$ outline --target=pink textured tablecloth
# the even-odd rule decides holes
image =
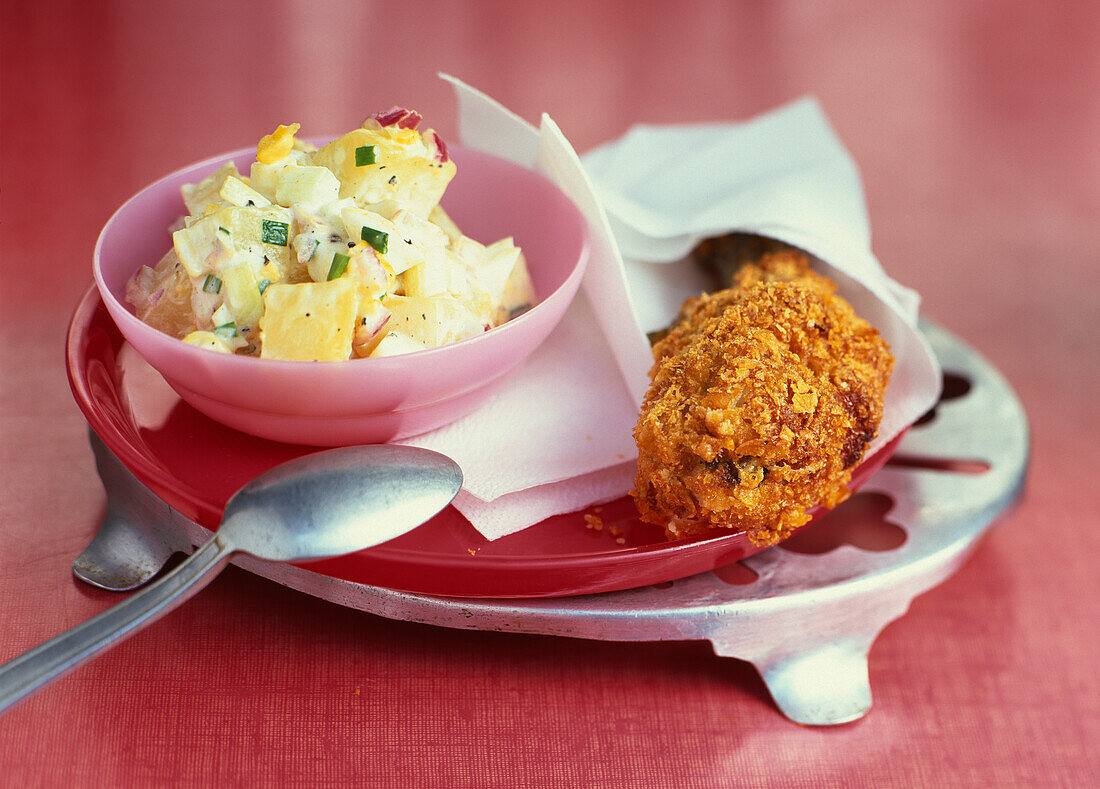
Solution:
[[[0,31],[0,140],[0,662],[103,610],[116,598],[74,582],[69,565],[95,532],[105,504],[81,416],[69,393],[62,355],[67,318],[91,279],[90,257],[99,228],[127,196],[162,174],[213,153],[252,143],[279,123],[299,121],[316,130],[345,128],[396,102],[418,108],[447,136],[454,98],[434,73],[444,69],[478,86],[530,120],[547,110],[581,151],[620,134],[634,122],[741,119],[806,93],[816,95],[863,170],[877,254],[894,277],[924,293],[924,313],[973,345],[1007,375],[1027,408],[1034,436],[1027,492],[957,575],[922,597],[880,636],[869,656],[875,707],[861,722],[829,729],[798,728],[778,714],[751,665],[715,657],[706,643],[614,643],[446,630],[386,620],[310,598],[232,568],[187,606],[0,717],[0,786],[238,785],[490,786],[1091,785],[1100,776],[1100,683],[1097,679],[1100,532],[1096,400],[1100,392],[1100,221],[1100,9],[1094,4],[969,3],[683,4],[329,3],[195,3],[5,3]]]

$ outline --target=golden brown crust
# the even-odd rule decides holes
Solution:
[[[734,287],[687,301],[678,322],[655,347],[651,382],[635,432],[639,455],[634,497],[642,520],[665,527],[670,539],[718,528],[745,531],[758,543],[773,544],[807,521],[806,509],[819,503],[832,507],[848,496],[846,483],[881,421],[883,396],[894,361],[880,335],[835,293],[835,284],[811,270],[805,254],[781,249],[737,270]]]

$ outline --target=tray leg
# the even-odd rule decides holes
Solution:
[[[731,620],[727,626],[708,635],[716,655],[746,660],[756,667],[779,710],[793,722],[810,726],[828,726],[851,722],[864,716],[871,709],[872,699],[868,669],[868,656],[872,644],[886,626],[904,614],[914,597],[941,580],[938,573],[902,580],[870,601],[864,596],[862,607],[843,597],[805,610],[781,610]]]
[[[870,639],[865,644],[853,641],[825,645],[795,654],[772,655],[754,662],[778,708],[788,719],[803,725],[824,726],[845,723],[861,718],[870,710],[872,702],[867,660],[870,644]]]

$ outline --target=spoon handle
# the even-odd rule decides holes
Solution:
[[[228,562],[234,549],[215,535],[167,575],[93,618],[71,629],[0,666],[0,713],[40,687],[118,643],[132,633],[158,619],[207,585]]]

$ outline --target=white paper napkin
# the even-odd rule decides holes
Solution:
[[[813,102],[803,102],[747,124],[639,128],[586,156],[584,167],[557,125],[544,114],[537,129],[488,97],[446,74],[457,92],[461,143],[505,157],[546,174],[579,206],[589,223],[593,251],[580,291],[557,330],[482,408],[454,424],[404,442],[445,452],[462,466],[466,484],[454,504],[481,534],[492,540],[556,515],[625,495],[632,483],[636,453],[632,435],[652,358],[644,331],[666,325],[687,295],[697,295],[702,286],[697,273],[680,260],[700,238],[737,229],[785,240],[832,264],[829,273],[855,308],[882,331],[898,359],[876,448],[930,407],[938,393],[940,374],[923,338],[915,330],[917,295],[888,279],[870,251],[868,225],[857,171]]]
[[[457,460],[466,480],[454,506],[489,540],[512,533],[551,516],[622,496],[630,488],[636,451],[632,434],[652,358],[647,340],[634,315],[621,258],[600,205],[576,153],[554,122],[545,114],[538,129],[519,118],[493,100],[456,79],[444,76],[454,85],[458,99],[459,134],[463,145],[493,153],[546,174],[576,203],[590,223],[591,256],[577,297],[553,334],[496,394],[473,414],[435,431],[402,442],[438,450]]]
[[[697,125],[636,126],[624,136],[589,153],[583,160],[607,213],[627,266],[626,270],[644,328],[651,330],[668,325],[685,297],[699,294],[700,283],[687,254],[702,239],[735,231],[758,234],[791,243],[815,257],[857,312],[875,326],[889,343],[897,363],[887,391],[880,432],[867,451],[874,452],[936,403],[943,380],[938,365],[923,336],[916,330],[919,295],[888,277],[871,250],[869,225],[858,168],[834,134],[816,100],[803,99],[747,122]]]

